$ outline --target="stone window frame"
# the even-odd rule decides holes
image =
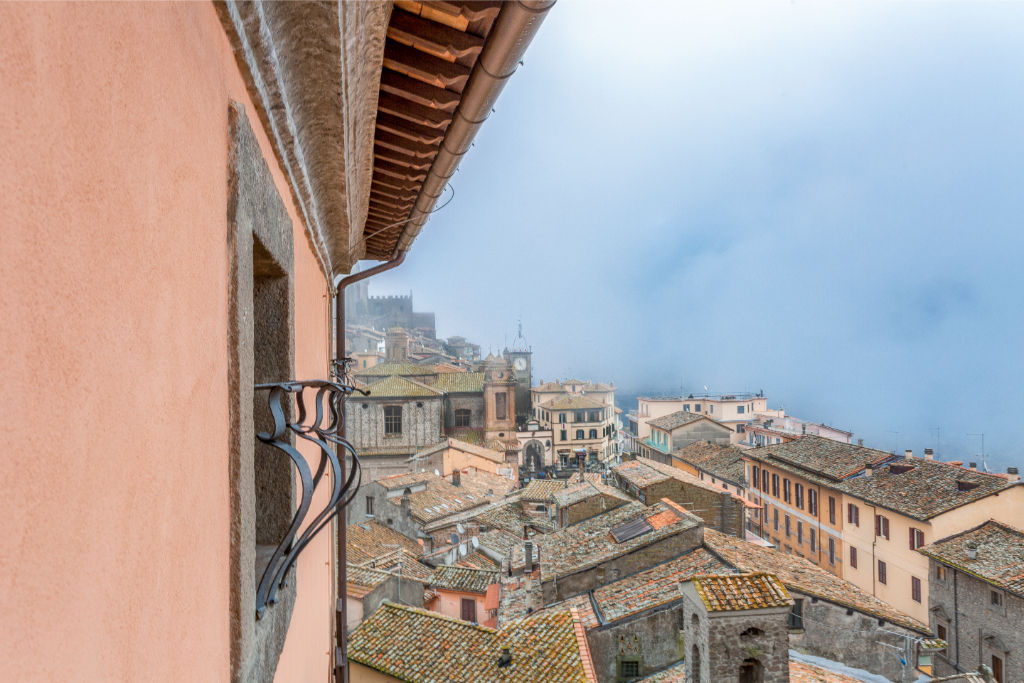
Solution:
[[[391,404],[382,406],[383,416],[383,433],[386,438],[394,438],[401,437],[403,432],[403,406],[399,404]],[[397,410],[397,416],[393,414],[389,416],[389,410]]]
[[[281,278],[285,334],[285,350],[280,352],[287,368],[279,371],[289,376],[269,379],[291,380],[294,372],[294,264],[293,225],[260,148],[243,105],[233,101],[229,105],[229,151],[227,199],[228,295],[229,476],[230,533],[229,598],[230,679],[234,682],[251,681],[260,683],[272,681],[283,647],[295,601],[297,579],[293,568],[286,585],[279,589],[274,605],[269,605],[261,618],[256,618],[256,588],[263,569],[257,566],[259,536],[260,518],[288,524],[295,507],[294,472],[289,462],[279,469],[262,448],[258,458],[255,434],[265,417],[255,413],[256,354],[255,327],[265,302],[256,302],[257,264],[265,282],[266,270],[278,269],[274,276]],[[268,488],[267,476],[276,479]]]

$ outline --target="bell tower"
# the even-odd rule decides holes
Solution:
[[[489,354],[482,364],[481,369],[484,374],[484,394],[485,408],[484,441],[487,445],[494,439],[506,440],[515,436],[516,399],[515,395],[516,377],[509,359]]]
[[[517,424],[522,425],[530,418],[532,409],[531,402],[532,372],[532,351],[523,334],[521,321],[518,323],[518,333],[511,350],[506,349],[504,355],[511,364],[516,377],[515,398],[515,416]]]

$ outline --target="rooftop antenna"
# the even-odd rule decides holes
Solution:
[[[981,460],[983,468],[985,472],[989,472],[985,456],[985,450],[984,441],[985,433],[968,433],[967,436],[975,436],[981,438]]]
[[[704,387],[705,393],[705,397],[709,396],[708,395],[709,390],[709,386],[705,384]]]

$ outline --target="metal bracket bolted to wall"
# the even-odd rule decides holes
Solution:
[[[269,391],[268,402],[274,425],[272,432],[257,432],[256,439],[277,449],[290,459],[298,474],[300,486],[299,504],[285,535],[275,550],[261,578],[256,595],[256,617],[262,617],[268,604],[274,604],[278,589],[287,584],[286,576],[310,541],[352,500],[360,485],[361,469],[359,459],[354,448],[343,436],[344,417],[343,398],[353,392],[366,393],[345,383],[326,380],[308,380],[255,385],[255,391]],[[317,487],[330,467],[331,495],[325,507],[311,517],[310,507]],[[292,442],[291,436],[311,442],[320,449],[320,460],[315,473],[311,473],[310,466]],[[287,422],[285,406],[294,398],[298,418],[293,422]],[[308,389],[315,394],[315,408],[311,414],[306,410],[305,393]]]

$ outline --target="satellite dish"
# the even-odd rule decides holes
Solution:
[[[460,535],[465,533],[465,529],[463,525],[461,523],[457,523],[457,531]]]
[[[474,549],[479,548],[479,539],[475,536],[471,539],[471,543]]]
[[[437,476],[441,476],[439,471],[438,469],[434,469],[434,474]]]
[[[465,543],[463,543],[459,545],[458,550],[458,554],[463,557],[467,555],[467,548]]]
[[[454,545],[458,544],[459,540],[458,536],[455,534],[451,534],[450,537],[451,544]]]

